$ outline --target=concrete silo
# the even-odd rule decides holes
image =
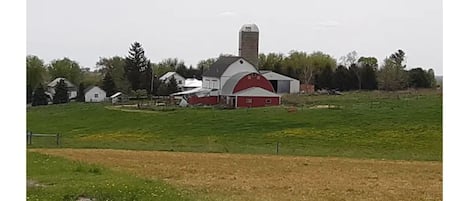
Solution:
[[[246,24],[241,27],[241,28],[239,32],[239,56],[240,56],[246,59],[250,62],[257,68],[258,68],[258,58],[259,36],[259,30],[256,24]]]

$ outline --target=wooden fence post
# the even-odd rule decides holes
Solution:
[[[28,144],[31,145],[32,145],[32,136],[33,138],[32,133],[31,131],[27,134],[29,134],[29,140]]]
[[[279,150],[279,143],[277,140],[276,147],[276,153],[278,156]]]
[[[56,141],[57,147],[59,144],[59,139],[60,137],[58,132],[56,135]]]

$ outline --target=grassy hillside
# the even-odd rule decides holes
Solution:
[[[281,100],[286,104],[298,106],[297,112],[288,112],[286,107],[280,107],[228,110],[189,108],[163,112],[131,112],[108,109],[108,105],[78,103],[27,108],[27,129],[36,133],[59,133],[63,134],[62,147],[103,148],[208,152],[253,153],[275,154],[277,141],[280,143],[280,154],[301,155],[414,160],[442,160],[442,93],[433,91],[398,93],[372,92],[349,93],[341,96],[289,96]],[[34,138],[33,147],[55,147],[53,139],[40,139]],[[327,104],[332,105],[329,109],[323,107]]]

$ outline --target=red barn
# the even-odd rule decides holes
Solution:
[[[276,105],[280,105],[280,96],[276,94],[270,81],[260,74],[254,66],[248,61],[241,57],[220,57],[203,75],[202,88],[191,95],[188,99],[188,103],[193,105],[196,104],[212,105],[222,103],[234,108],[243,107],[258,107]]]

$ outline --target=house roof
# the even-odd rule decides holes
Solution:
[[[114,98],[119,96],[124,93],[121,92],[118,92],[116,93],[111,96],[110,97],[110,98]]]
[[[254,72],[241,72],[234,75],[227,80],[223,86],[221,95],[228,95],[232,94],[234,89],[236,85],[239,81],[240,80],[245,76]]]
[[[75,88],[75,84],[74,86],[70,81],[65,78],[60,77],[55,79],[46,85],[49,87],[54,87],[61,81],[59,80],[64,80],[64,81],[68,88]]]
[[[238,96],[242,96],[259,97],[279,97],[281,96],[277,94],[264,89],[259,87],[252,87],[238,92],[232,95]]]
[[[182,76],[175,72],[168,72],[166,73],[162,76],[159,78],[159,80],[164,81],[170,78],[171,77],[176,75],[181,77],[183,78]]]
[[[104,91],[104,90],[97,86],[90,86],[88,87],[84,90],[84,94],[89,93],[87,92],[94,88],[96,87],[101,90]]]
[[[215,77],[219,78],[226,70],[230,65],[240,59],[242,59],[250,64],[254,66],[254,65],[247,60],[242,57],[232,56],[225,56],[218,58],[218,60],[210,66],[209,70],[204,73],[203,76],[211,77]]]
[[[288,80],[293,81],[297,79],[295,79],[281,74],[271,71],[270,71],[263,70],[259,72],[268,80]]]

